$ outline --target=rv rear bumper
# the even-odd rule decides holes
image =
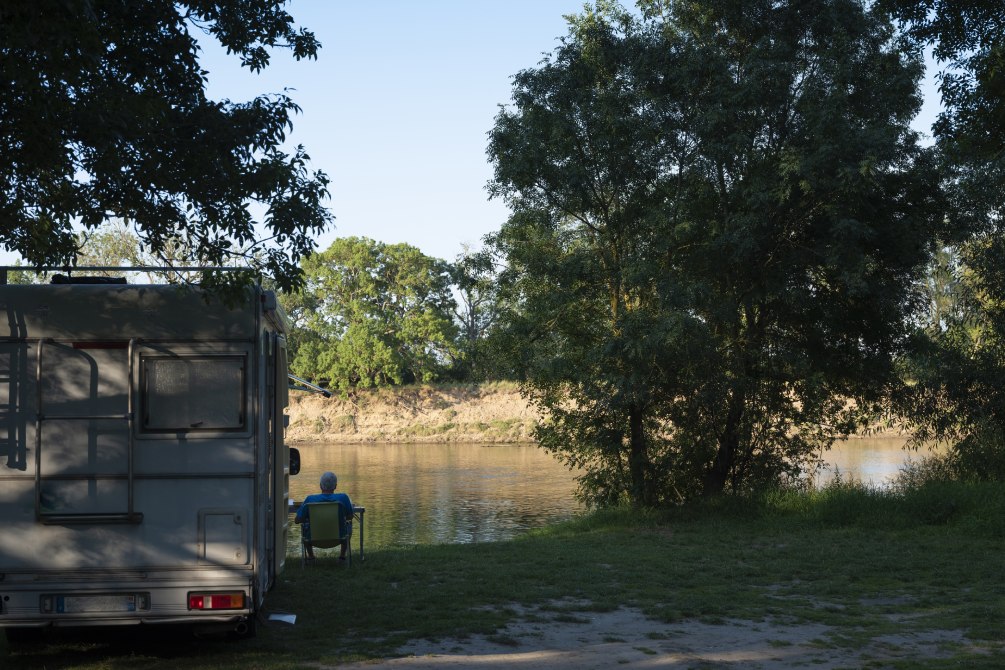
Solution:
[[[236,584],[180,584],[164,585],[138,584],[82,589],[79,584],[70,584],[21,585],[0,583],[0,627],[65,627],[154,624],[218,624],[239,623],[253,617],[255,609],[252,592],[247,582]],[[203,609],[205,601],[216,607]],[[222,596],[212,603],[212,596]]]
[[[230,626],[235,626],[250,619],[253,615],[249,612],[242,615],[222,616],[209,616],[170,618],[118,619],[68,619],[60,620],[0,621],[0,628],[68,628],[108,626],[159,625],[197,625],[208,624]]]

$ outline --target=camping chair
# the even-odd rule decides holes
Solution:
[[[308,518],[310,525],[310,539],[309,543],[314,549],[339,547],[344,540],[347,544],[348,565],[352,564],[351,541],[352,525],[346,521],[352,514],[351,509],[347,512],[342,504],[338,502],[323,502],[307,504]],[[302,564],[306,566],[307,548],[308,541],[301,535]]]

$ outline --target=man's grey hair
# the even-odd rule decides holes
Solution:
[[[337,483],[337,477],[332,471],[327,471],[322,474],[320,480],[320,487],[322,491],[335,490]]]

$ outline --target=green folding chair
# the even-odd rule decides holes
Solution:
[[[302,565],[306,565],[307,559],[307,545],[310,544],[315,549],[340,547],[344,541],[347,545],[347,558],[350,566],[352,558],[351,543],[352,525],[346,521],[352,514],[351,510],[345,510],[341,502],[324,502],[322,503],[311,503],[307,505],[308,515],[308,520],[310,524],[310,541],[301,536]]]

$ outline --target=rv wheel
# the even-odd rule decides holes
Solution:
[[[6,638],[8,642],[13,645],[36,644],[45,641],[46,637],[47,628],[33,627],[26,628],[24,627],[17,627],[13,628],[9,627],[5,629]]]

